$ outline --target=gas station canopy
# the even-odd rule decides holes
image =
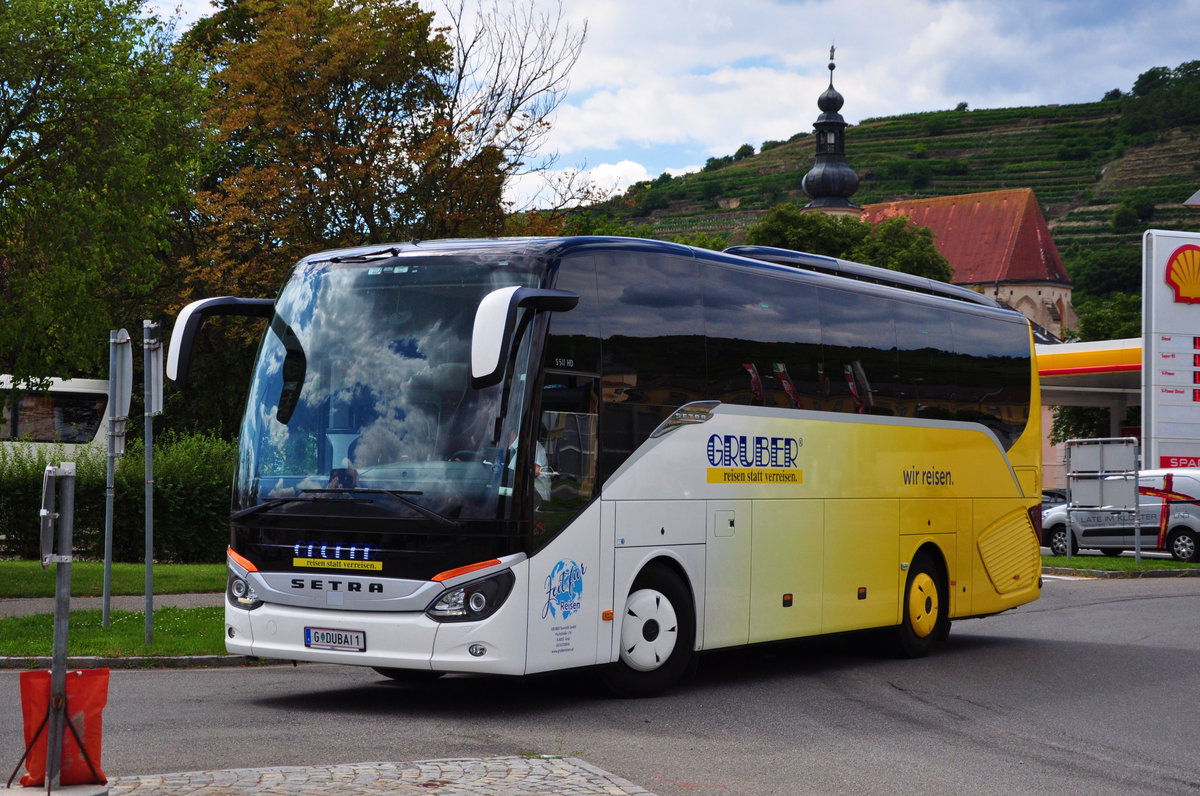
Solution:
[[[1125,339],[1095,342],[1036,345],[1043,405],[1094,406],[1118,408],[1141,405],[1142,338]]]

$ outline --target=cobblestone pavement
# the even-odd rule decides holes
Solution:
[[[283,767],[196,772],[111,778],[108,785],[110,796],[183,796],[188,793],[209,796],[236,796],[242,794],[277,794],[281,796],[340,795],[355,796],[376,796],[380,794],[456,794],[490,796],[562,795],[567,796],[654,796],[651,792],[576,758],[540,757],[500,757],[433,760],[410,763],[373,762],[312,767]]]

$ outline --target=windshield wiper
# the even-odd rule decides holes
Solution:
[[[459,528],[461,523],[421,505],[411,499],[408,495],[423,495],[418,491],[410,491],[364,488],[314,488],[301,490],[299,495],[276,498],[231,514],[231,521],[236,521],[257,513],[295,502],[334,501],[342,501],[360,503],[373,501],[356,499],[355,495],[388,495],[425,517],[444,527]]]
[[[381,249],[359,254],[329,257],[330,262],[338,263],[349,262],[365,262],[377,259],[386,254],[396,257],[401,251],[395,247],[387,247]]]
[[[304,493],[330,494],[329,493],[346,495],[352,499],[352,495],[369,495],[373,494],[388,495],[427,518],[444,527],[459,528],[461,523],[419,504],[408,496],[418,496],[424,494],[423,492],[373,488],[328,488],[326,489],[305,489]]]
[[[306,502],[340,500],[354,502],[372,502],[368,501],[358,501],[348,494],[341,497],[317,497],[323,493],[341,493],[353,490],[303,489],[298,495],[275,498],[254,506],[234,512],[230,515],[231,521],[236,521],[248,516],[284,505],[296,502]]]

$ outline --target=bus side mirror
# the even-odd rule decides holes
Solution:
[[[268,318],[274,314],[274,299],[247,299],[225,296],[195,301],[185,306],[176,319],[169,344],[166,367],[166,375],[175,388],[181,390],[186,387],[192,350],[199,330],[207,318],[213,315],[233,315]]]
[[[579,299],[578,295],[567,291],[512,286],[495,290],[483,298],[476,312],[472,338],[471,361],[471,387],[479,389],[499,383],[504,377],[519,309],[526,306],[536,311],[566,311],[575,307]]]

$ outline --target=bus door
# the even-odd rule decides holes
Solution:
[[[599,650],[608,655],[612,622],[601,622],[601,612],[612,605],[612,546],[601,544],[600,503],[597,498],[598,377],[568,372],[546,372],[543,378],[532,465],[533,539],[530,567],[527,672],[595,664]]]

